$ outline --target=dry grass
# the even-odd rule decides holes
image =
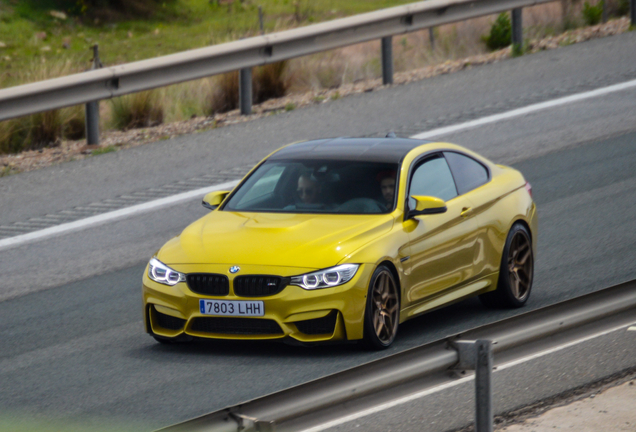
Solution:
[[[111,99],[111,115],[110,120],[114,129],[123,130],[160,125],[164,119],[164,103],[166,99],[161,97],[160,91],[146,91]]]
[[[197,116],[209,116],[237,109],[239,96],[238,71],[222,75],[167,87],[153,91],[126,96],[101,105],[102,125],[122,130],[184,120]],[[381,75],[380,50],[379,40],[253,69],[254,102],[259,103],[291,93],[328,90],[370,79],[378,79]],[[434,44],[427,30],[393,38],[394,66],[396,73],[424,68],[468,57],[481,55],[489,52],[481,38],[488,33],[497,15],[493,15],[434,28]],[[63,137],[78,139],[84,135],[84,107],[76,107],[49,113],[39,114],[29,118],[0,123],[0,152],[4,153],[54,145]],[[523,9],[524,39],[531,40],[559,34],[565,29],[582,25],[583,0],[564,0]],[[58,64],[35,62],[28,72],[19,77],[11,76],[5,70],[0,77],[0,88],[15,82],[30,82],[67,74],[83,69],[85,65],[66,61]],[[607,0],[609,15],[624,11],[626,0]],[[216,43],[239,38],[230,27],[226,38],[212,41]],[[275,27],[282,29],[294,24],[281,18]],[[593,5],[597,0],[589,0]]]
[[[220,75],[213,82],[205,95],[206,99],[205,104],[205,114],[208,115],[230,111],[238,107],[239,91],[239,71],[229,73]]]
[[[281,62],[270,64],[256,68],[254,72],[254,102],[260,103],[270,99],[283,97],[288,92],[293,76],[288,73],[288,61]]]
[[[49,111],[22,118],[0,122],[0,153],[15,153],[25,150],[39,149],[45,147],[56,146],[63,138],[74,139],[81,139],[84,135],[84,112],[82,107],[74,107],[57,110]],[[54,63],[50,62],[34,61],[31,67],[17,77],[6,72],[2,76],[0,87],[5,87],[7,83],[16,81],[22,83],[36,82],[77,72],[77,67],[70,61]]]

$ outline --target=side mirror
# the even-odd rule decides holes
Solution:
[[[409,219],[415,216],[424,215],[438,214],[446,212],[447,208],[445,203],[442,199],[434,197],[428,196],[411,196],[416,202],[416,208],[413,210],[409,210],[409,213],[407,219]]]
[[[214,191],[205,195],[202,202],[203,206],[211,210],[216,209],[223,201],[230,192],[228,191]]]

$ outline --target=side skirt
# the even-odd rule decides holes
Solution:
[[[467,298],[495,290],[498,282],[499,272],[496,272],[489,275],[468,283],[458,288],[452,288],[441,292],[434,296],[428,297],[421,302],[402,310],[400,314],[400,323],[417,316],[423,313],[432,311],[452,304],[463,300]]]

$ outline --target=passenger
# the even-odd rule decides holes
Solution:
[[[309,174],[303,174],[298,178],[298,183],[297,192],[300,199],[304,204],[318,204],[320,201],[320,196],[321,190],[320,186],[316,180]]]
[[[392,170],[388,171],[382,171],[377,175],[377,179],[380,184],[381,193],[384,201],[383,203],[387,209],[391,209],[393,206],[395,193],[396,179],[396,171]]]

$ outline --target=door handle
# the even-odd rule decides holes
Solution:
[[[465,218],[473,214],[473,209],[469,207],[464,207],[461,212],[460,215]]]

